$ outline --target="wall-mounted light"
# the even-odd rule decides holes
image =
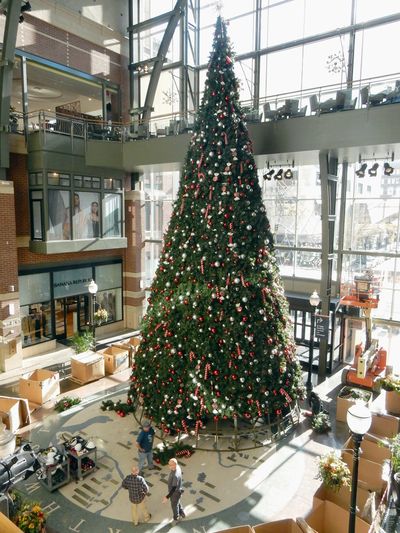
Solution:
[[[273,175],[276,172],[274,171],[276,170],[272,169],[270,170],[263,175],[264,180],[271,180]]]
[[[361,166],[355,173],[360,178],[365,176],[365,172],[367,168],[367,163],[363,163]]]
[[[281,167],[275,175],[274,178],[276,180],[282,180],[283,176],[283,170]]]
[[[375,162],[371,168],[368,171],[369,176],[373,177],[377,176],[377,170],[379,166],[379,163]]]
[[[394,168],[387,162],[385,162],[384,165],[384,175],[390,176],[394,172]]]
[[[292,179],[293,177],[293,173],[291,169],[289,168],[285,171],[284,176],[287,179]]]

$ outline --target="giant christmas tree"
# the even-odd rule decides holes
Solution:
[[[142,341],[136,355],[132,373],[130,394],[139,399],[147,415],[167,433],[171,430],[186,431],[194,425],[199,429],[204,419],[212,417],[216,420],[240,418],[253,422],[268,416],[273,419],[286,413],[302,392],[301,374],[290,329],[287,305],[274,255],[273,240],[262,199],[251,144],[239,102],[238,82],[234,75],[232,55],[224,21],[218,17],[205,89],[188,151],[177,198],[152,286],[148,309],[142,325]]]

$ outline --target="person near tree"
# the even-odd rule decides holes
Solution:
[[[144,522],[148,522],[151,518],[151,515],[148,511],[145,500],[147,495],[149,492],[149,488],[143,477],[139,474],[139,470],[137,466],[133,466],[130,474],[123,479],[122,483],[122,487],[128,490],[131,504],[132,519],[135,526],[139,524],[139,519],[140,515],[143,516]]]
[[[165,234],[158,267],[151,288],[148,307],[141,328],[142,339],[132,368],[130,396],[137,397],[148,415],[165,433],[190,432],[189,420],[198,434],[206,418],[254,425],[263,420],[273,421],[287,415],[304,393],[301,368],[297,357],[288,307],[275,255],[273,237],[263,201],[251,143],[239,100],[238,81],[234,74],[232,53],[224,21],[218,17],[202,102],[197,115],[168,229]]]
[[[147,461],[149,469],[154,469],[153,456],[153,448],[154,438],[155,432],[151,425],[151,421],[145,420],[142,424],[142,430],[140,431],[136,441],[136,443],[138,450],[138,466],[140,473],[142,473],[146,462]]]
[[[182,484],[182,472],[181,468],[178,464],[177,459],[171,458],[168,463],[170,469],[170,473],[168,479],[168,493],[163,499],[164,505],[169,499],[171,506],[173,515],[173,519],[177,522],[186,517],[181,504],[181,496],[184,491]]]

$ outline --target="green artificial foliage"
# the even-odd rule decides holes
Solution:
[[[94,338],[91,332],[85,331],[87,332],[80,333],[76,332],[70,341],[70,344],[77,354],[82,353],[91,349],[94,347]]]
[[[179,442],[177,442],[161,448],[156,448],[153,453],[153,457],[155,462],[162,465],[167,465],[171,458],[176,458],[183,457],[187,458],[193,455],[194,451],[193,447]]]
[[[57,412],[62,412],[71,408],[72,407],[81,403],[81,399],[76,397],[65,396],[59,400],[55,403],[54,408]]]
[[[223,20],[218,17],[204,93],[183,169],[177,198],[161,252],[159,264],[152,286],[146,315],[142,324],[142,340],[135,357],[131,378],[131,395],[136,395],[146,414],[166,433],[201,429],[204,419],[226,420],[243,419],[252,423],[267,416],[269,420],[285,415],[304,391],[288,309],[274,252],[273,238],[263,203],[252,146],[239,102],[238,81],[234,73],[232,52]]]
[[[330,420],[329,415],[323,412],[321,412],[316,415],[312,417],[311,424],[314,431],[318,433],[323,433],[328,432],[331,428]]]
[[[111,400],[102,401],[101,410],[106,411],[115,411],[119,416],[124,417],[128,414],[134,412],[135,410],[134,404],[130,398],[128,398],[127,402],[123,402],[119,399],[116,403]]]
[[[389,392],[395,392],[400,393],[400,377],[391,375],[389,375],[384,378],[381,378],[379,381],[381,388]]]

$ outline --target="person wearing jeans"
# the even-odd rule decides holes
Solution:
[[[183,518],[185,518],[185,514],[182,507],[181,502],[181,496],[183,492],[182,481],[182,472],[180,467],[176,459],[172,457],[169,461],[168,465],[170,469],[170,472],[168,480],[168,493],[163,499],[163,503],[166,503],[169,498],[173,514],[173,518],[175,522],[179,522]]]
[[[138,467],[141,474],[142,474],[146,461],[150,469],[154,468],[153,457],[153,451],[152,451],[155,433],[150,421],[145,420],[142,424],[142,429],[139,434],[137,438],[136,444],[138,449]]]

